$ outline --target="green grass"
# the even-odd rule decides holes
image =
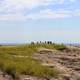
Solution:
[[[28,45],[13,46],[0,46],[0,69],[9,74],[12,75],[13,79],[14,78],[20,74],[34,75],[35,76],[41,77],[56,76],[58,75],[58,71],[54,69],[53,70],[47,67],[42,66],[38,61],[32,59],[31,56],[32,55],[35,53],[38,48],[42,47],[52,49],[62,50],[67,48],[63,45],[51,44],[47,45],[49,44],[36,44],[32,45],[30,44]],[[27,56],[29,57],[24,57],[18,58],[20,57],[14,57],[15,54],[16,56],[21,55]]]

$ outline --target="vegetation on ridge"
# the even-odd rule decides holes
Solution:
[[[20,74],[24,74],[37,76],[41,77],[52,76],[56,76],[58,75],[58,71],[54,69],[53,70],[47,67],[42,66],[38,61],[32,59],[31,56],[32,55],[35,53],[38,48],[42,48],[43,46],[43,48],[54,49],[61,50],[66,49],[66,46],[62,45],[52,44],[27,44],[29,45],[24,45],[10,46],[0,46],[0,69],[5,72],[11,75],[12,75],[13,79],[14,78]]]

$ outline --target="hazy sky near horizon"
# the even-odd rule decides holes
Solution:
[[[74,42],[80,42],[80,0],[0,0],[0,43],[22,43],[32,41],[43,41],[48,40],[56,42],[67,42],[65,43]]]

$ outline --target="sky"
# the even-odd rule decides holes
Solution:
[[[62,43],[71,43],[69,42],[75,43],[80,42],[80,0],[0,0],[0,43],[26,43],[32,41],[50,41]]]

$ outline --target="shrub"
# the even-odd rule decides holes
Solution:
[[[66,46],[62,44],[60,45],[56,44],[55,46],[54,44],[54,48],[58,50],[64,50],[68,48]]]

